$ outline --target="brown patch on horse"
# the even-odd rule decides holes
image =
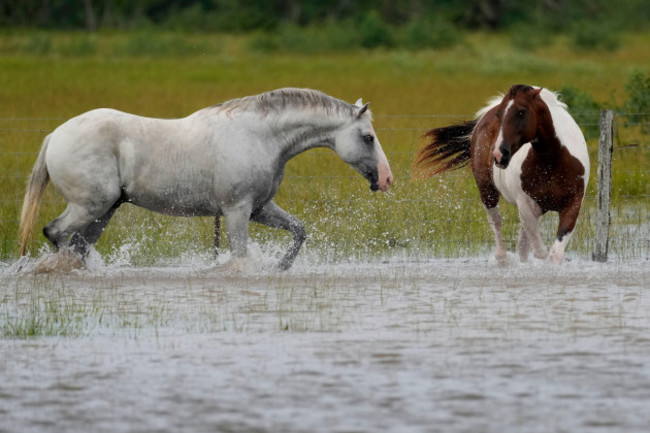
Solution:
[[[584,194],[585,186],[585,169],[581,162],[574,156],[558,140],[549,109],[540,98],[536,98],[534,104],[538,118],[538,125],[547,125],[537,129],[537,134],[532,143],[533,152],[529,152],[522,165],[522,172],[521,176],[522,188],[540,207],[543,213],[550,211],[560,212],[560,224],[558,228],[558,234],[559,238],[572,231],[575,225]],[[567,182],[567,179],[576,179],[576,182]]]
[[[485,207],[489,209],[497,206],[499,199],[499,193],[493,181],[493,161],[492,150],[500,129],[500,121],[497,117],[497,112],[500,106],[495,106],[484,114],[477,125],[472,136],[471,147],[471,153],[473,156],[471,161],[473,173],[478,187],[481,199]]]

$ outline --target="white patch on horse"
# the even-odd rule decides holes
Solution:
[[[557,94],[547,89],[542,89],[540,95],[550,111],[557,137],[562,146],[566,147],[570,154],[580,161],[584,168],[585,172],[583,177],[585,180],[584,184],[586,189],[590,173],[590,167],[589,156],[584,136],[580,128],[567,110],[567,105],[561,102],[558,98]]]
[[[503,142],[503,124],[502,122],[499,128],[499,132],[494,146],[494,156],[497,160],[497,162],[501,162],[502,154],[500,148]],[[505,119],[508,112],[512,106],[514,102],[513,100],[510,100],[507,105],[501,118]]]
[[[532,147],[531,143],[526,143],[513,155],[508,167],[504,169],[493,165],[493,169],[492,173],[495,186],[501,194],[510,204],[517,204],[517,197],[525,194],[522,188],[521,180],[522,166],[525,159]]]

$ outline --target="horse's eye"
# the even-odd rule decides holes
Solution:
[[[525,114],[525,111],[523,110],[519,110],[517,113],[518,117],[523,118]]]
[[[374,141],[374,137],[371,135],[364,135],[363,138],[364,141],[369,144],[373,142]]]

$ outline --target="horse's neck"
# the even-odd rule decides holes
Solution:
[[[544,104],[543,108],[538,111],[538,122],[537,134],[531,142],[533,148],[540,158],[551,163],[556,160],[557,155],[562,145],[555,128],[553,116],[551,114],[549,107]]]
[[[315,114],[311,116],[298,115],[294,117],[285,115],[279,118],[278,121],[274,127],[276,135],[280,138],[279,145],[284,162],[307,150],[317,147],[323,147],[334,148],[334,134],[336,130],[340,128],[343,122],[335,117],[329,116],[322,114]]]

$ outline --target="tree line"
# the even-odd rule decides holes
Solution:
[[[535,29],[544,28],[550,31],[566,30],[582,22],[601,24],[611,29],[635,31],[647,28],[650,15],[650,3],[646,0],[457,0],[196,0],[0,0],[0,25],[4,28],[30,28],[97,31],[103,29],[136,29],[144,27],[197,32],[247,32],[257,30],[270,31],[282,25],[309,26],[342,21],[359,21],[369,14],[373,14],[391,26],[403,26],[412,21],[432,19],[438,22],[443,21],[463,30],[489,29],[494,30],[508,29],[514,26],[532,25]]]

